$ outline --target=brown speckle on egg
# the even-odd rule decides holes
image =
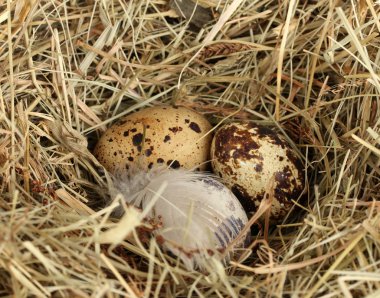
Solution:
[[[248,193],[244,188],[239,185],[234,184],[231,188],[231,190],[239,200],[243,207],[247,212],[254,212],[256,209],[256,204],[253,203]]]
[[[175,134],[176,133],[183,130],[183,128],[181,127],[175,126],[177,127],[172,127],[168,129]]]
[[[142,143],[143,139],[143,134],[141,133],[137,133],[139,134],[134,135],[132,139],[133,144],[134,146],[138,146]]]
[[[167,165],[174,169],[176,169],[180,167],[181,166],[179,162],[176,160],[172,161],[174,160],[168,160],[167,163]]]
[[[149,157],[152,153],[152,150],[150,149],[146,149],[145,152],[145,156]]]
[[[189,126],[192,130],[198,133],[202,132],[201,131],[201,130],[198,124],[194,122],[191,122]]]

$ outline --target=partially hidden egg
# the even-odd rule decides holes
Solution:
[[[239,199],[247,212],[254,212],[259,205],[265,194],[269,182],[274,176],[274,187],[271,214],[271,218],[275,220],[281,220],[289,211],[293,205],[292,199],[297,200],[303,191],[305,184],[302,163],[284,138],[273,130],[263,126],[250,123],[231,123],[221,127],[216,133],[212,141],[211,150],[212,165],[214,172],[220,176],[224,182],[233,192]]]
[[[183,107],[163,106],[156,106],[143,109],[128,115],[106,130],[99,140],[94,151],[94,155],[105,168],[112,173],[127,171],[133,165],[146,170],[151,168],[156,165],[165,165],[175,168],[183,167],[189,169],[197,168],[201,169],[205,168],[205,162],[209,160],[209,150],[212,137],[210,133],[211,126],[207,119],[201,115],[193,111]]]

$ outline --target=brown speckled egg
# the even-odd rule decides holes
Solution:
[[[273,175],[275,180],[274,198],[272,202],[271,218],[275,220],[280,220],[286,215],[293,205],[292,199],[296,200],[302,192],[304,188],[304,180],[302,164],[284,138],[272,130],[266,127],[249,123],[232,123],[223,126],[217,131],[213,139],[211,147],[211,153],[212,165],[215,173],[222,177],[224,182],[234,193],[239,199],[247,212],[252,212],[256,210],[264,196],[267,185]]]
[[[143,109],[137,112],[128,115],[112,126],[102,135],[95,148],[94,154],[99,161],[106,169],[112,173],[128,170],[132,166],[136,166],[149,169],[156,165],[166,165],[175,168],[183,167],[189,169],[197,168],[204,169],[206,160],[209,160],[209,150],[212,136],[209,134],[205,136],[211,129],[210,123],[201,115],[193,111],[183,107],[161,106],[157,106]]]

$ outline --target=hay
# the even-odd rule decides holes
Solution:
[[[374,0],[352,1],[327,0],[311,1],[198,1],[204,8],[182,16],[169,0],[114,1],[96,1],[6,0],[0,7],[0,295],[18,297],[118,297],[364,297],[378,297],[380,293],[380,218],[379,173],[380,139],[379,22],[380,5]],[[156,240],[137,236],[152,227],[145,226],[135,230],[137,215],[131,211],[119,222],[110,219],[111,207],[103,208],[109,197],[110,180],[91,153],[94,144],[107,125],[136,109],[158,103],[174,104],[190,107],[208,116],[215,126],[225,119],[248,119],[276,127],[283,132],[304,161],[309,190],[305,202],[294,202],[302,207],[302,212],[295,210],[282,223],[269,231],[268,238],[261,229],[248,249],[225,268],[218,261],[205,272],[187,272],[181,264],[161,251]],[[198,12],[212,16],[211,21],[196,28],[190,17]],[[109,237],[121,229],[126,222],[131,232],[127,238]]]

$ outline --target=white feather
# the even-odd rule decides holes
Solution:
[[[163,240],[163,248],[170,251],[179,257],[189,269],[203,266],[210,255],[219,256],[218,252],[227,246],[236,237],[247,222],[247,217],[240,203],[228,188],[209,174],[194,172],[182,169],[155,168],[148,172],[138,172],[118,177],[115,182],[116,190],[124,195],[126,202],[146,211],[149,218],[162,220],[162,228],[153,232],[156,236],[160,236]],[[150,210],[146,210],[153,197],[165,182],[166,186],[159,198]],[[120,214],[120,209],[115,212]]]

